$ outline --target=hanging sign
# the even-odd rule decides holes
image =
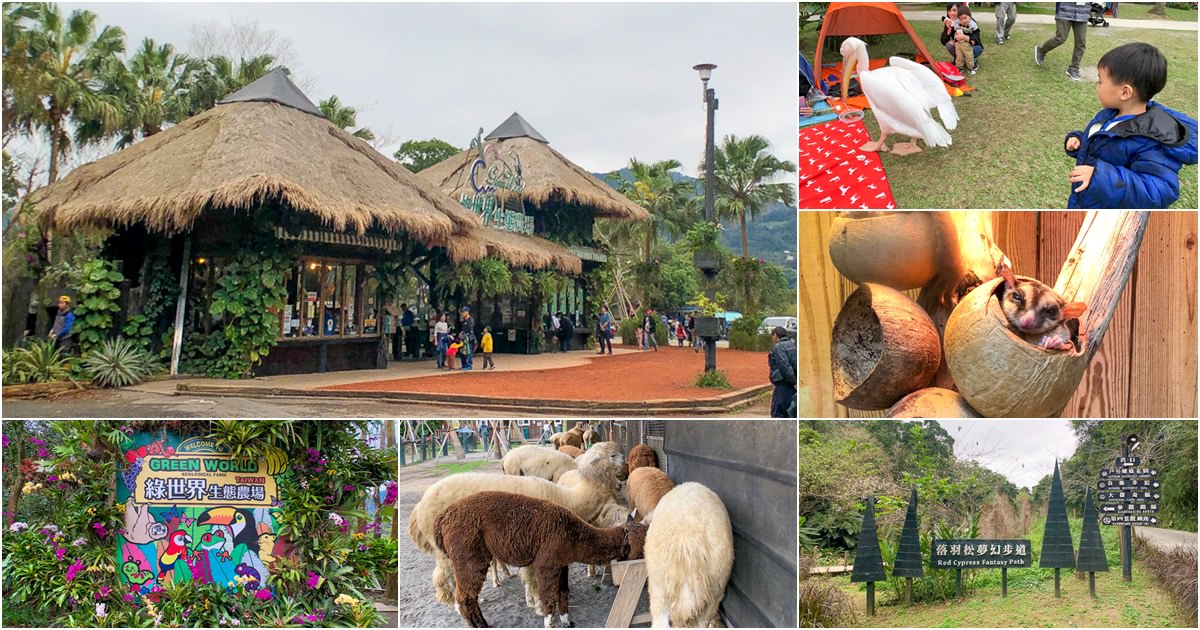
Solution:
[[[212,447],[202,448],[200,438],[192,438],[181,445],[173,456],[147,455],[136,477],[134,498],[137,503],[152,505],[200,505],[215,502],[230,503],[247,507],[270,507],[272,498],[279,496],[274,476],[268,473],[268,460],[234,457],[216,452]],[[185,454],[182,449],[199,449]]]
[[[931,564],[933,568],[957,569],[1031,567],[1031,544],[1030,540],[1004,539],[934,539],[932,547]]]
[[[468,179],[472,190],[459,196],[461,205],[479,216],[485,225],[501,230],[524,234],[534,234],[534,218],[521,212],[523,204],[511,194],[506,200],[497,197],[497,190],[520,194],[524,189],[522,170],[519,154],[509,151],[511,164],[498,156],[494,146],[484,144],[481,130],[471,142],[471,149],[477,151],[477,157],[472,163]],[[491,163],[487,160],[491,152]]]

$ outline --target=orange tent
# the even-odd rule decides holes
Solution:
[[[817,43],[814,61],[814,69],[819,77],[822,72],[822,54],[826,36],[853,36],[857,37],[903,33],[907,33],[912,40],[918,53],[928,62],[932,62],[933,58],[907,20],[893,2],[833,2],[828,6]]]

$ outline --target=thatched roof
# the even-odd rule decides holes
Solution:
[[[515,113],[487,137],[487,151],[490,155],[494,149],[501,158],[507,160],[511,152],[519,156],[525,191],[516,195],[537,205],[553,197],[594,208],[598,217],[638,220],[649,218],[647,212],[605,183],[572,162],[549,146],[548,141],[521,117]],[[465,192],[471,192],[468,174],[478,154],[473,150],[467,150],[421,171],[420,175],[454,198]],[[497,195],[503,196],[504,191],[497,191]]]
[[[582,262],[580,258],[561,246],[541,237],[504,231],[486,226],[480,229],[485,240],[488,254],[499,257],[515,266],[524,267],[537,270],[553,268],[570,275],[578,275],[582,273]]]
[[[428,245],[462,240],[455,250],[458,260],[470,260],[485,256],[485,245],[471,234],[481,226],[479,218],[433,186],[323,118],[303,111],[284,93],[275,100],[258,93],[252,100],[223,103],[123,150],[76,169],[56,183],[34,192],[30,197],[48,216],[51,226],[60,230],[89,225],[119,227],[143,222],[149,231],[172,234],[189,231],[205,210],[217,208],[248,210],[270,201],[282,202],[297,212],[315,215],[328,229],[360,233],[376,228],[389,233],[405,232]],[[282,84],[274,73],[263,78],[276,86]]]

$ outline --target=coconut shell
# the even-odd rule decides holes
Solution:
[[[922,212],[896,212],[858,218],[839,216],[833,220],[829,236],[829,253],[833,264],[843,276],[855,283],[877,283],[899,290],[907,290],[925,286],[933,279],[937,271],[937,234],[930,215]]]
[[[904,397],[889,409],[885,415],[889,418],[980,418],[979,413],[969,406],[964,398],[955,391],[934,387],[928,387],[914,392]]]
[[[832,332],[832,366],[835,400],[848,407],[863,410],[879,410],[887,408],[906,395],[927,385],[937,373],[941,359],[940,341],[937,329],[927,313],[905,295],[886,286],[868,283],[862,285],[849,296],[838,315]]]
[[[961,300],[948,319],[944,335],[944,347],[948,368],[959,392],[971,406],[985,417],[1054,417],[1062,411],[1077,388],[1087,367],[1086,340],[1081,334],[1077,348],[1071,351],[1046,350],[1024,340],[1010,329],[995,294],[1003,279],[996,278],[979,286]]]

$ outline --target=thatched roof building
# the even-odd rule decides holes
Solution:
[[[648,218],[647,212],[608,185],[577,165],[549,146],[549,141],[516,112],[483,139],[488,142],[488,153],[494,149],[502,158],[514,154],[520,159],[524,188],[519,194],[501,190],[495,191],[499,197],[509,193],[538,206],[552,199],[592,207],[597,217],[639,220]],[[472,191],[469,179],[471,168],[479,152],[471,148],[420,172],[420,176],[433,183],[444,192],[455,198]]]
[[[486,254],[485,244],[478,236],[481,220],[438,189],[343,130],[330,123],[281,70],[275,70],[214,107],[130,147],[76,169],[61,180],[33,193],[31,198],[46,214],[49,224],[58,231],[84,226],[124,227],[142,223],[149,232],[169,235],[191,232],[205,213],[216,211],[248,211],[265,204],[276,204],[318,220],[321,227],[339,232],[397,234],[403,232],[431,247],[453,242],[452,255],[457,260],[474,260]]]

